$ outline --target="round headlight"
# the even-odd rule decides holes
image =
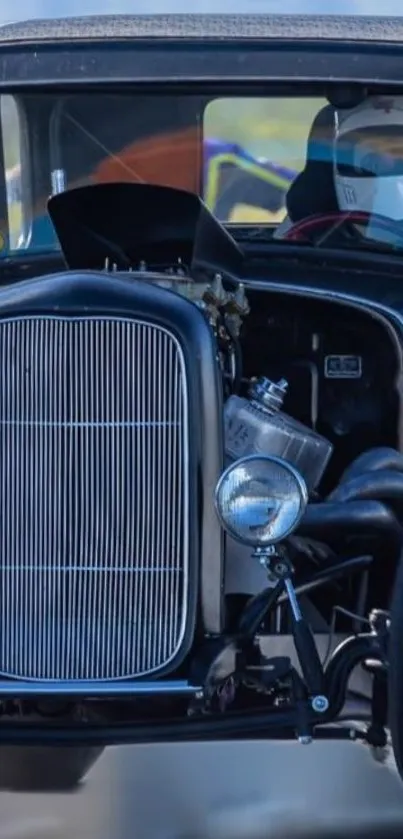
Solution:
[[[281,458],[253,455],[236,461],[227,468],[218,481],[215,497],[216,509],[222,525],[229,535],[241,542],[252,547],[269,546],[281,541],[295,529],[304,513],[308,500],[307,488],[301,474],[290,464]]]

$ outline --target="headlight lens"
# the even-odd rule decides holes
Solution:
[[[280,542],[296,528],[306,508],[308,497],[306,485],[301,475],[291,464],[280,458],[256,455],[240,459],[228,467],[218,481],[215,500],[218,515],[225,530],[234,538],[243,543],[254,547],[271,545]]]

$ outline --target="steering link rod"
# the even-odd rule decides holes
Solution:
[[[292,630],[295,646],[302,672],[311,700],[311,707],[317,713],[325,713],[329,707],[329,702],[324,692],[324,675],[323,670],[312,632],[308,623],[304,618],[301,612],[293,584],[290,578],[286,576],[284,583],[290,605],[292,617]]]

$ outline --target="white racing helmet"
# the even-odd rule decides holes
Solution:
[[[338,110],[335,115],[335,132],[333,161],[334,171],[334,181],[339,210],[348,212],[361,211],[371,214],[378,214],[395,221],[403,221],[403,96],[380,96],[367,98],[362,104],[352,110]],[[367,229],[367,235],[371,235],[370,224]]]

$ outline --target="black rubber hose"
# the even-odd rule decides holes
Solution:
[[[367,658],[382,660],[383,654],[377,643],[377,637],[369,633],[364,633],[359,635],[349,637],[338,646],[334,652],[325,671],[325,687],[329,701],[329,712],[331,709],[331,718],[336,719],[341,712],[346,699],[348,682],[353,669]]]
[[[237,635],[241,636],[242,641],[253,640],[262,622],[271,609],[276,605],[279,595],[283,588],[283,582],[279,581],[274,587],[265,589],[257,595],[251,598],[245,607],[240,617],[237,631]]]
[[[379,501],[368,500],[352,501],[347,504],[343,501],[309,504],[298,529],[300,535],[325,541],[339,540],[351,537],[363,537],[364,542],[368,537],[381,537],[388,541],[388,547],[392,545],[400,549],[403,536],[403,530],[393,512],[384,504]]]
[[[365,472],[358,476],[352,478],[340,485],[329,495],[328,502],[337,502],[342,504],[353,501],[363,501],[372,500],[381,502],[390,507],[398,518],[403,518],[403,473],[391,470],[384,469],[382,470]]]
[[[241,386],[243,374],[243,357],[241,344],[239,340],[227,319],[224,319],[224,325],[230,337],[233,346],[235,359],[235,379],[232,385],[232,393],[238,394]]]
[[[339,485],[344,483],[365,473],[380,470],[387,470],[401,472],[403,473],[403,454],[390,447],[377,447],[369,450],[360,455],[347,467],[342,476]]]
[[[332,566],[328,566],[312,576],[310,579],[295,585],[295,594],[299,596],[307,594],[336,580],[356,573],[360,573],[371,565],[373,561],[373,556],[361,556],[347,559]],[[282,592],[276,601],[276,605],[281,605],[288,602],[288,596],[286,592]]]

